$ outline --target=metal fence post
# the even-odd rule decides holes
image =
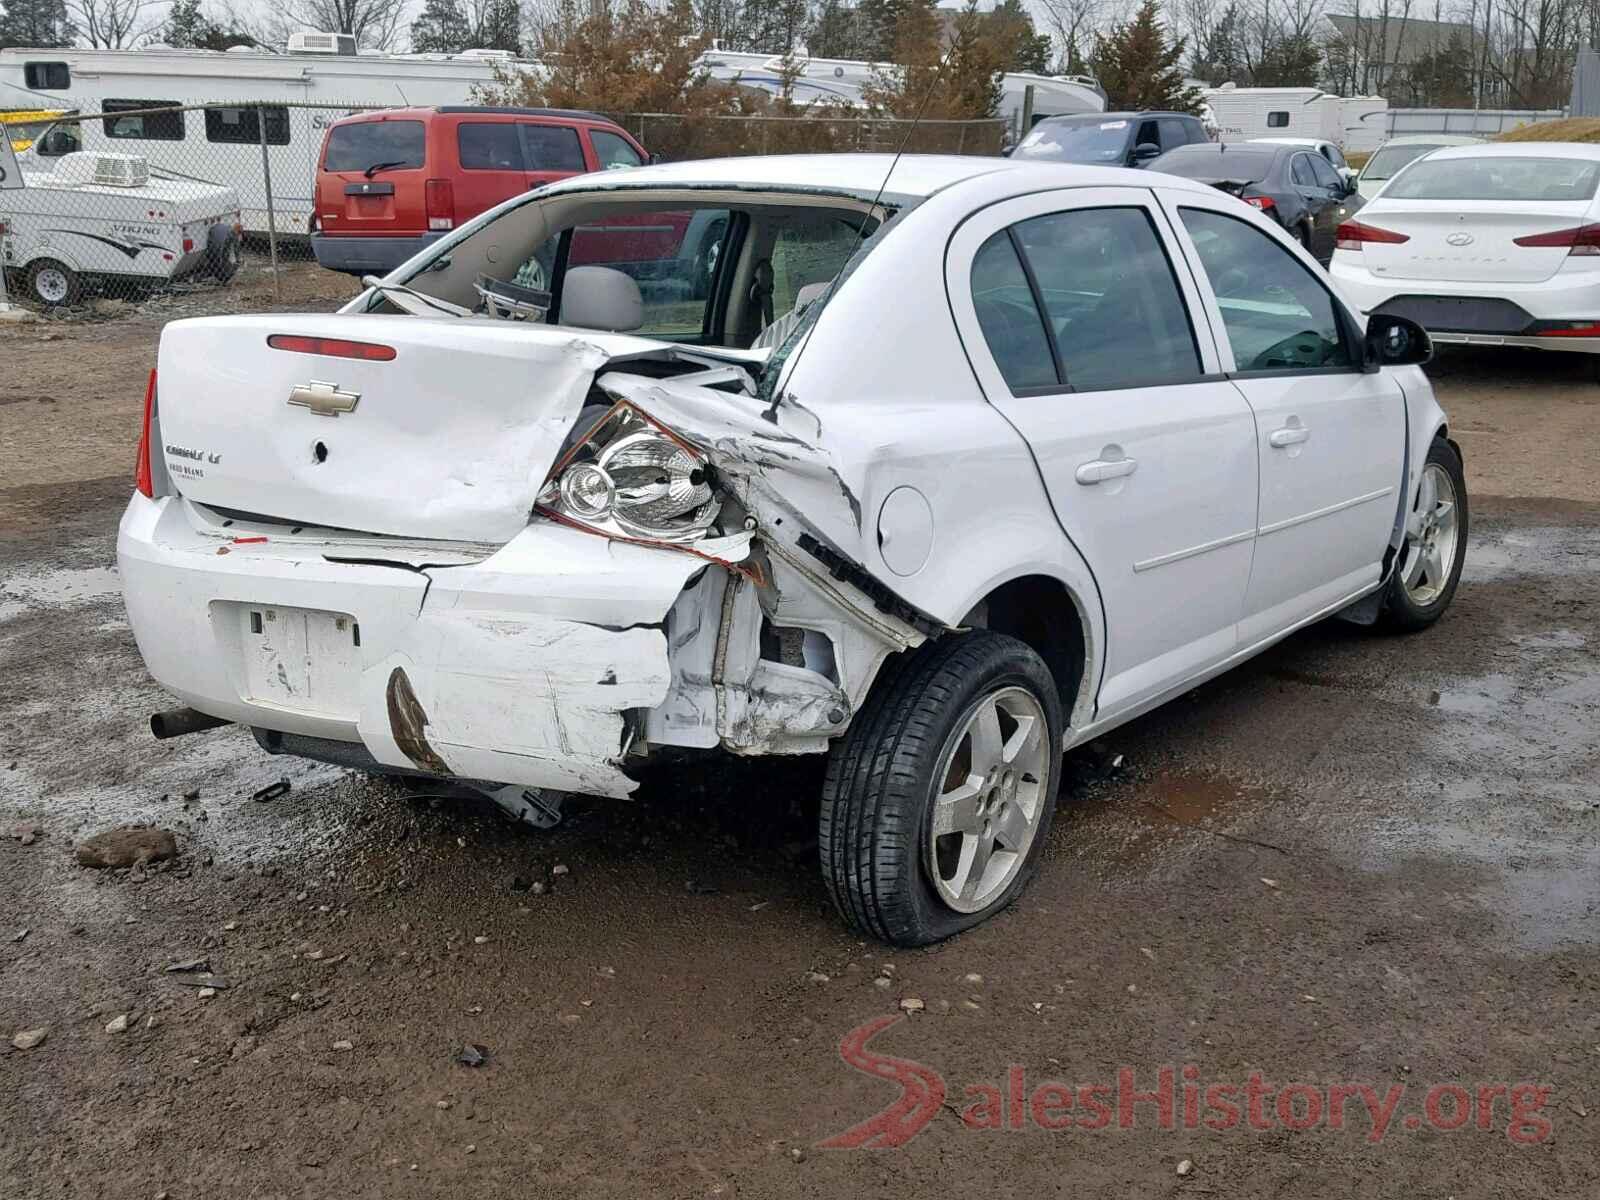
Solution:
[[[281,282],[279,274],[275,217],[270,165],[265,127],[265,107],[257,105],[256,111],[258,126],[258,134],[261,150],[268,224],[270,258],[272,268],[275,300],[281,303]]]

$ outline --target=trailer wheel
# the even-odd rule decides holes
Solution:
[[[76,273],[56,260],[40,259],[30,265],[27,272],[27,289],[38,302],[48,307],[71,306],[78,302],[82,294],[82,282]]]
[[[209,231],[205,262],[206,272],[213,278],[224,284],[232,279],[241,265],[242,253],[239,236],[225,225],[214,225]]]

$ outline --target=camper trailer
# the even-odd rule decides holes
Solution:
[[[75,304],[87,291],[111,289],[123,292],[151,289],[181,277],[203,274],[227,281],[239,266],[238,197],[233,190],[190,181],[151,179],[146,162],[136,155],[77,152],[59,157],[47,171],[21,158],[24,187],[0,193],[0,258],[20,293],[47,307]]]
[[[890,65],[854,60],[811,58],[802,51],[788,61],[789,70],[798,72],[785,80],[783,56],[720,50],[715,47],[702,55],[700,63],[713,78],[778,95],[788,86],[790,96],[798,105],[827,104],[850,108],[862,106],[862,90],[873,84]],[[999,116],[1009,123],[1016,138],[1027,133],[1021,126],[1027,88],[1033,87],[1032,121],[1052,116],[1099,112],[1106,109],[1106,96],[1095,80],[1085,77],[1010,73],[1003,76]]]
[[[1339,97],[1314,87],[1242,88],[1228,84],[1202,91],[1202,98],[1216,122],[1219,140],[1236,141],[1272,137],[1303,138],[1330,141],[1347,153],[1372,151],[1383,140],[1387,102],[1379,96]]]
[[[49,158],[77,150],[136,154],[146,159],[153,176],[231,186],[240,192],[245,230],[264,235],[269,229],[263,166],[263,142],[271,172],[275,231],[306,236],[312,208],[316,162],[327,126],[348,112],[373,107],[471,103],[474,88],[494,83],[496,69],[538,71],[543,68],[499,51],[468,51],[456,56],[358,54],[349,35],[296,33],[283,56],[240,49],[221,52],[152,48],[135,51],[7,48],[0,51],[0,106],[63,109],[104,115],[102,119],[56,126],[69,135],[29,150],[40,169],[49,169]],[[191,111],[147,114],[160,108],[187,108]],[[268,105],[263,109],[240,107],[247,103]]]

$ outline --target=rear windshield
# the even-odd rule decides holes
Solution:
[[[1428,159],[1414,163],[1384,189],[1384,199],[1476,201],[1555,202],[1587,201],[1594,197],[1600,177],[1600,163],[1574,159],[1488,156],[1481,157]]]
[[[1196,146],[1176,149],[1151,163],[1150,169],[1187,178],[1202,180],[1236,180],[1254,183],[1268,175],[1277,152],[1222,149],[1210,146]]]
[[[1012,158],[1087,163],[1121,162],[1126,152],[1130,121],[1124,119],[1100,121],[1068,122],[1042,122],[1014,150]]]
[[[1404,144],[1380,149],[1371,158],[1362,174],[1363,179],[1369,181],[1387,180],[1399,172],[1401,168],[1430,151],[1440,148],[1439,144]]]
[[[364,172],[380,164],[395,168],[424,166],[425,157],[424,124],[419,121],[364,121],[332,127],[323,164],[326,170],[340,172]]]

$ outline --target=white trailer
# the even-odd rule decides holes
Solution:
[[[0,192],[0,258],[20,293],[46,306],[73,305],[89,290],[144,291],[189,275],[206,274],[222,280],[230,279],[239,265],[239,198],[232,189],[192,182],[148,178],[148,165],[136,155],[79,152],[63,156],[47,171],[21,158],[24,187]]]
[[[1216,123],[1219,141],[1236,141],[1270,137],[1292,137],[1331,141],[1347,153],[1372,150],[1382,140],[1387,102],[1379,96],[1339,97],[1314,87],[1244,88],[1228,84],[1202,91],[1202,97]]]
[[[1028,131],[1020,128],[1026,88],[1034,88],[1033,118],[1106,111],[1106,97],[1096,81],[1087,77],[1010,73],[1002,76],[999,115],[1020,137]],[[800,53],[788,65],[799,72],[788,82],[793,99],[802,106],[812,103],[862,107],[862,91],[873,84],[893,65],[866,61],[816,58]],[[702,54],[700,64],[714,78],[779,95],[786,86],[783,56],[713,49]]]
[[[306,236],[313,203],[316,162],[327,126],[350,111],[373,107],[473,103],[474,89],[494,84],[497,68],[503,72],[540,72],[542,66],[493,51],[469,51],[457,56],[356,54],[348,36],[304,33],[291,40],[289,55],[239,49],[223,52],[172,49],[108,50],[6,48],[0,51],[0,107],[48,108],[114,115],[56,129],[80,131],[77,140],[55,138],[55,146],[36,145],[29,153],[43,159],[74,148],[143,155],[155,175],[233,187],[241,194],[244,228],[254,235],[268,232],[262,140],[272,176],[274,226],[279,234]],[[192,111],[120,118],[114,114],[174,107]],[[268,105],[260,122],[247,103]]]

